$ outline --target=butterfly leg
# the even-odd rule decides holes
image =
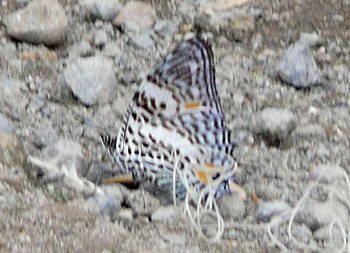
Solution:
[[[135,183],[135,181],[134,177],[132,173],[127,173],[129,174],[125,174],[119,175],[102,180],[102,184],[114,184],[118,183],[123,184],[131,184]]]

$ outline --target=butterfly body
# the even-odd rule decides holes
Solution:
[[[189,184],[196,190],[200,190],[213,180],[220,180],[215,191],[217,196],[229,191],[228,184],[232,180],[234,161],[232,154],[234,146],[230,140],[230,135],[217,93],[215,81],[215,73],[212,50],[208,44],[200,39],[195,38],[183,42],[171,53],[164,60],[140,85],[127,112],[123,118],[121,127],[117,139],[112,139],[108,136],[101,137],[113,158],[125,172],[131,172],[136,180],[149,180],[163,186],[172,184],[175,163],[180,171],[185,171]],[[177,195],[180,199],[184,197],[185,189],[176,175]]]

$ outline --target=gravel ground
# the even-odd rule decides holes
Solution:
[[[326,235],[334,214],[349,233],[349,196],[342,172],[350,173],[349,140],[350,132],[349,105],[350,1],[294,0],[247,1],[227,0],[205,1],[151,1],[137,2],[105,0],[1,0],[0,6],[0,252],[248,252],[335,252],[343,252],[339,224],[334,231],[335,245]],[[131,189],[120,186],[101,186],[108,198],[89,197],[81,191],[68,189],[61,180],[45,175],[25,160],[27,156],[46,157],[59,164],[73,164],[82,170],[78,174],[90,179],[99,168],[113,166],[100,145],[98,126],[116,135],[123,115],[140,81],[177,43],[199,31],[212,43],[215,55],[217,88],[236,146],[234,154],[240,163],[236,182],[245,191],[247,198],[232,196],[219,200],[227,227],[219,243],[208,244],[191,232],[188,220],[177,207],[168,206],[160,199],[136,187]],[[282,217],[281,212],[293,210],[312,181],[323,173],[322,187],[311,194],[312,200],[295,216],[293,234],[298,241],[293,241],[286,233],[287,223],[283,222],[271,230],[281,244],[274,242],[267,229],[274,217]],[[329,193],[335,189],[343,194],[339,200]],[[52,155],[52,150],[61,155],[60,159]]]

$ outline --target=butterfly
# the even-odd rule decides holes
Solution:
[[[216,182],[213,189],[215,197],[230,192],[230,183],[233,179],[233,168],[235,161],[232,154],[234,147],[230,135],[217,91],[215,79],[215,70],[213,52],[210,45],[200,38],[194,37],[181,43],[143,80],[134,96],[130,105],[122,120],[122,124],[117,137],[112,139],[109,135],[102,135],[102,142],[114,160],[125,173],[131,173],[135,181],[149,180],[161,188],[170,188],[176,180],[176,196],[179,200],[184,198],[187,190],[179,175],[174,173],[175,168],[185,178],[187,183],[195,192],[205,188],[209,183]]]

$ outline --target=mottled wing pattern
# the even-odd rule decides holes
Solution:
[[[227,182],[232,179],[231,171],[233,166],[232,151],[234,147],[230,140],[230,132],[227,128],[225,119],[217,92],[215,81],[215,72],[213,54],[210,45],[198,38],[194,38],[183,42],[171,53],[163,61],[140,85],[126,114],[123,119],[121,128],[116,141],[107,137],[103,137],[104,142],[116,162],[126,171],[131,171],[137,180],[149,179],[163,186],[171,183],[172,174],[174,167],[175,157],[180,157],[178,164],[180,170],[186,167],[191,168],[188,175],[194,187],[199,190],[208,181],[208,175],[199,171],[197,167],[219,168],[209,175],[214,179],[218,177],[223,173],[227,174],[220,187],[227,188]],[[184,192],[184,188],[178,187],[177,195],[181,197]],[[218,193],[223,192],[225,189],[218,189]]]

